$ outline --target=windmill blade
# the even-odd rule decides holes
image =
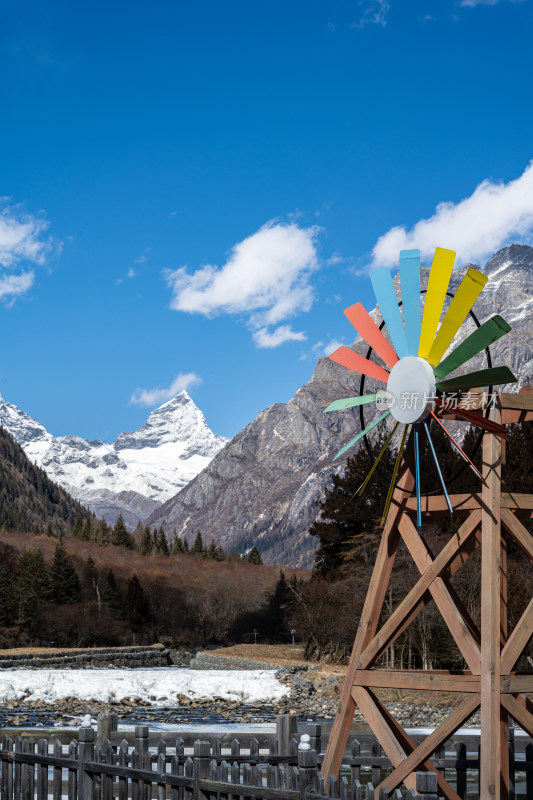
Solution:
[[[387,328],[391,337],[394,347],[399,358],[408,355],[407,348],[407,339],[399,306],[391,275],[388,268],[384,267],[371,270],[370,277],[379,307]]]
[[[370,402],[378,400],[380,395],[385,395],[384,391],[379,393],[335,400],[324,410],[324,413],[341,410],[366,404]]]
[[[391,369],[399,361],[398,357],[391,346],[370,315],[361,303],[359,302],[343,310],[345,315],[354,328],[387,365]]]
[[[406,436],[408,431],[409,425],[405,425],[400,446],[397,455],[392,476],[387,495],[382,518],[382,524],[385,520],[389,510],[398,473],[405,445]]]
[[[474,412],[452,406],[453,405],[446,405],[440,398],[435,401],[435,406],[445,412],[450,413],[481,428],[486,431],[495,435],[502,439],[508,440],[509,436],[504,427]]]
[[[499,315],[495,315],[484,323],[471,334],[448,355],[444,360],[439,363],[434,372],[436,378],[443,378],[450,373],[464,364],[487,347],[496,341],[511,330],[511,326]]]
[[[443,307],[456,254],[455,252],[444,248],[436,247],[428,282],[418,352],[419,357],[426,358],[433,344]]]
[[[414,439],[415,461],[415,482],[416,488],[417,510],[417,527],[421,528],[422,523],[421,514],[421,502],[420,479],[420,465],[419,442],[419,435],[418,424],[414,424]]]
[[[390,374],[384,369],[375,363],[352,351],[344,346],[342,346],[328,356],[331,360],[349,369],[363,374],[369,377],[382,382],[387,383]]]
[[[453,515],[453,508],[450,501],[443,477],[438,461],[428,426],[426,421],[424,419],[423,423],[434,460],[435,464],[446,500],[449,510],[451,515]]]
[[[451,301],[426,360],[433,366],[437,366],[472,307],[487,281],[488,277],[475,268],[469,268]]]
[[[468,463],[471,468],[482,481],[484,483],[486,483],[482,475],[479,471],[475,466],[471,460],[462,449],[455,439],[452,435],[433,411],[430,411],[431,415],[441,427],[465,461]]]
[[[371,430],[388,416],[392,413],[388,410],[379,417],[371,423],[353,439],[338,452],[335,456],[333,460],[335,460],[345,453],[349,449],[354,445],[364,436],[371,431]]]
[[[411,356],[417,356],[420,338],[421,328],[420,285],[420,250],[401,250],[400,255],[400,283],[407,343],[407,354]]]
[[[355,495],[356,496],[360,495],[364,490],[377,467],[389,444],[400,423],[397,422],[390,433],[385,442],[373,465],[370,470],[363,483],[356,492]]]
[[[477,371],[436,383],[436,387],[440,392],[456,391],[478,387],[498,385],[517,382],[517,379],[508,367],[500,366]]]

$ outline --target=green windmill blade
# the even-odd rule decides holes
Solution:
[[[443,378],[465,363],[511,330],[511,326],[499,315],[495,315],[484,323],[471,334],[462,342],[434,369],[435,378]]]
[[[324,413],[341,410],[362,405],[387,397],[387,393],[382,391],[377,393],[348,398],[345,398],[334,401],[324,410]]]
[[[443,381],[437,383],[436,388],[442,392],[450,392],[468,389],[476,387],[491,386],[516,382],[517,379],[508,367],[501,366],[482,370],[459,376]]]

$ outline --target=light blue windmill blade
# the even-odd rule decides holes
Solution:
[[[450,501],[438,460],[436,454],[432,440],[430,435],[429,428],[425,420],[423,423],[435,463],[442,487],[446,500],[450,512],[453,516],[453,508]]]
[[[400,255],[400,278],[403,312],[407,342],[407,352],[409,356],[417,356],[419,345],[421,329],[420,279],[420,250],[401,250]]]
[[[379,417],[371,423],[353,439],[338,452],[335,456],[333,460],[335,460],[345,453],[349,449],[354,445],[364,436],[368,433],[377,425],[387,417],[391,412],[388,410]]]
[[[339,399],[331,403],[324,411],[324,413],[334,411],[343,410],[348,408],[360,406],[374,401],[378,401],[381,399],[386,400],[388,397],[388,393],[384,391],[376,392],[378,393],[348,398]]]
[[[421,503],[420,480],[420,465],[419,442],[419,435],[418,424],[414,424],[414,437],[415,459],[416,488],[417,510],[417,527],[421,528],[422,523],[421,514]]]
[[[397,299],[391,275],[388,268],[384,267],[371,270],[370,277],[376,298],[382,315],[392,340],[397,355],[400,359],[408,354],[407,339],[400,310]]]

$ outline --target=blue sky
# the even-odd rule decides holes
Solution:
[[[231,437],[271,402],[285,402],[311,376],[317,357],[354,338],[341,309],[358,300],[374,306],[368,267],[395,264],[399,248],[420,246],[426,259],[437,245],[459,250],[458,261],[484,263],[492,251],[511,241],[531,242],[533,229],[533,125],[531,48],[533,2],[461,0],[332,0],[227,2],[32,2],[6,0],[0,10],[0,196],[0,327],[3,343],[0,365],[0,393],[42,422],[55,435],[71,433],[108,440],[143,423],[150,409],[186,386],[214,431]]]

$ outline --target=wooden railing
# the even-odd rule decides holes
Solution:
[[[69,733],[29,729],[12,738],[6,733],[2,736],[0,750],[0,800],[109,800],[152,800],[239,800],[246,797],[255,800],[329,800],[336,797],[345,800],[375,800],[375,789],[392,766],[379,745],[369,736],[352,738],[345,754],[339,780],[331,778],[325,788],[320,771],[323,745],[321,725],[307,725],[307,736],[297,733],[295,716],[283,715],[277,718],[276,735],[209,736],[166,732],[162,735],[150,731],[148,726],[137,726],[134,731],[118,731],[116,714],[100,716],[98,730],[83,727]],[[478,798],[477,781],[479,770],[478,741],[472,737],[469,742],[458,741],[441,748],[431,759],[436,769],[452,780],[460,798]],[[511,741],[511,800],[533,799],[533,746],[528,739],[517,754]],[[397,792],[389,796],[397,800],[401,797],[437,798],[436,771],[417,774],[417,795]],[[517,770],[525,774],[525,792],[515,793],[514,777]]]

